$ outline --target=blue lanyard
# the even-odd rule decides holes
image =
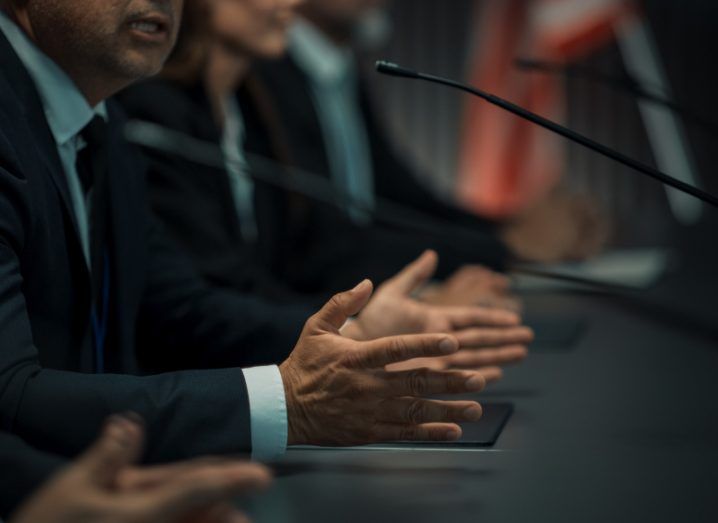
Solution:
[[[109,263],[109,256],[105,252],[104,257],[102,287],[102,317],[98,319],[97,308],[93,305],[91,314],[91,318],[94,340],[96,373],[103,373],[105,364],[104,359],[104,354],[107,332],[109,313],[109,280],[110,276]]]

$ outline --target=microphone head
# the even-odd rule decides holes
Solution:
[[[420,78],[421,76],[418,72],[405,68],[394,63],[387,61],[381,60],[376,62],[376,69],[379,73],[394,76],[412,78]]]

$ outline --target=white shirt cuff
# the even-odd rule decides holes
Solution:
[[[281,375],[276,365],[243,369],[249,400],[252,449],[252,459],[256,461],[268,461],[282,456],[286,450],[288,434],[288,425],[284,387]]]

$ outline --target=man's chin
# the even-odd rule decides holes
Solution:
[[[134,52],[123,61],[124,75],[133,81],[139,80],[156,75],[161,71],[167,58],[167,53],[152,53],[155,55],[151,57],[151,53],[142,53]]]

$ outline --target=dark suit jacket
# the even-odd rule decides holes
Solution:
[[[66,462],[63,458],[39,451],[30,447],[17,437],[0,431],[0,485],[0,518],[6,518],[25,501],[26,497],[38,489],[53,474]]]
[[[231,191],[229,178],[225,169],[208,166],[174,155],[144,148],[144,153],[149,163],[148,184],[153,211],[173,238],[191,257],[198,271],[213,285],[258,294],[272,300],[309,303],[310,297],[300,295],[282,283],[281,269],[286,258],[296,247],[294,229],[297,223],[293,218],[294,198],[285,192],[262,182],[255,181],[254,202],[259,235],[257,243],[249,244],[243,239]],[[221,130],[215,121],[208,96],[202,84],[188,85],[165,79],[157,78],[132,86],[117,97],[130,118],[150,122],[218,146],[221,142]],[[266,132],[262,132],[262,119],[252,102],[246,88],[238,94],[244,119],[255,130],[252,149],[263,156],[275,159],[276,153]]]
[[[0,33],[0,430],[14,432],[35,448],[70,456],[89,444],[108,415],[129,410],[137,411],[148,422],[147,458],[152,461],[174,459],[200,454],[250,450],[249,408],[243,375],[236,369],[193,371],[144,377],[138,356],[151,357],[168,368],[195,364],[208,367],[235,365],[248,366],[282,360],[293,346],[304,319],[304,309],[280,308],[234,293],[210,290],[151,218],[141,161],[122,136],[122,116],[115,105],[109,103],[110,128],[111,286],[112,300],[106,375],[94,375],[90,337],[90,280],[77,236],[64,173],[35,86],[4,36]],[[135,344],[138,322],[146,335],[162,342],[154,346],[161,354],[135,354]]]
[[[380,277],[389,276],[425,248],[434,247],[439,251],[442,261],[439,273],[446,275],[464,263],[481,262],[497,268],[503,267],[508,257],[507,249],[496,235],[495,224],[442,202],[421,185],[407,164],[396,154],[372,110],[367,90],[361,87],[359,100],[369,137],[373,162],[375,191],[378,196],[415,209],[439,219],[473,229],[482,237],[468,247],[458,246],[456,242],[406,230],[399,231],[383,225],[361,228],[350,222],[346,216],[327,206],[315,205],[309,228],[312,234],[304,240],[312,246],[304,258],[304,269],[297,275],[298,279],[321,285],[315,276],[338,270],[346,263],[357,270],[342,271],[347,275],[354,273],[353,282],[366,275],[367,269]],[[257,64],[256,71],[274,101],[290,143],[291,160],[294,165],[326,177],[330,176],[330,166],[319,120],[313,101],[308,77],[288,55],[282,59]]]

